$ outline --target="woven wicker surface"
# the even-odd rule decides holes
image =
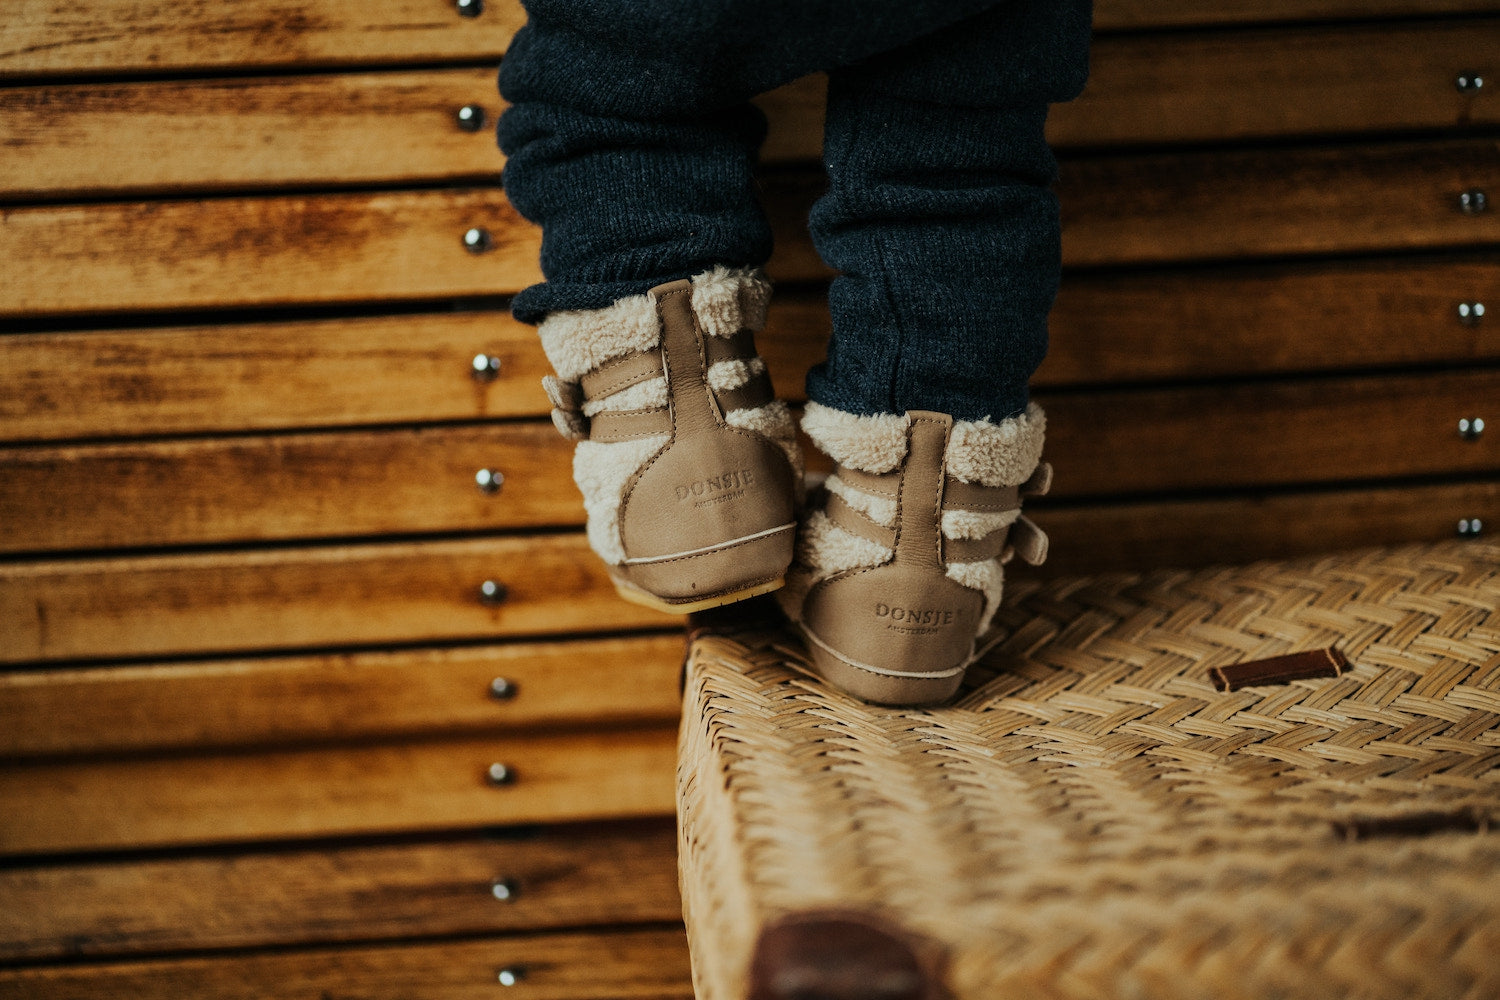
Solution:
[[[946,952],[947,982],[956,997],[1500,997],[1500,546],[1458,542],[1236,568],[1010,584],[999,641],[954,706],[927,710],[877,708],[845,697],[802,673],[799,644],[775,631],[699,636],[691,644],[678,775],[684,898],[699,1000],[741,1000],[750,953],[761,927],[785,914],[831,907],[871,912],[897,922]],[[1212,666],[1336,645],[1352,664],[1346,675],[1220,692],[1208,680]]]

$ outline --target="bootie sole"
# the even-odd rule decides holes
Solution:
[[[834,686],[861,700],[877,704],[905,707],[932,705],[947,701],[956,694],[963,680],[964,668],[959,668],[956,672],[933,677],[894,676],[851,663],[823,645],[803,627],[799,627],[807,646],[813,672]]]
[[[680,603],[669,602],[615,577],[614,582],[618,595],[623,599],[638,605],[669,614],[678,615],[688,614],[742,601],[773,592],[784,586],[785,578],[774,580],[731,592]]]

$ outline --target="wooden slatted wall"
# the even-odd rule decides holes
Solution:
[[[522,13],[506,0],[467,18],[448,0],[23,3],[0,24],[0,856],[0,997],[490,997],[509,970],[517,997],[684,997],[691,994],[676,901],[671,803],[678,641],[670,621],[617,600],[584,545],[566,444],[549,429],[533,332],[507,318],[504,298],[537,279],[537,234],[509,209],[499,188],[494,69]],[[1048,409],[1057,491],[1035,515],[1055,536],[1050,573],[1231,560],[1448,535],[1477,518],[1500,530],[1500,313],[1500,224],[1492,198],[1500,179],[1500,4],[1474,0],[1098,0],[1092,83],[1083,99],[1054,113],[1050,133],[1062,154],[1066,276],[1036,394]],[[819,189],[820,86],[808,79],[771,95],[765,182],[779,240],[770,270],[781,286],[764,343],[778,388],[794,397],[826,338],[825,270],[807,240],[802,218]],[[476,226],[491,234],[490,250],[471,254],[461,237]],[[478,107],[485,127],[466,132],[455,114]],[[481,468],[504,476],[498,492],[475,488]],[[494,359],[494,378],[476,378],[475,357]]]

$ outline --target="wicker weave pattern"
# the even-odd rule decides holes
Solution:
[[[841,696],[800,672],[800,651],[782,635],[704,636],[691,649],[679,770],[684,896],[700,1000],[743,998],[745,963],[763,922],[788,912],[831,906],[874,910],[947,947],[951,988],[957,997],[1500,997],[1500,834],[1500,716],[1500,547],[1467,542],[1205,571],[1014,584],[1000,618],[1004,637],[955,706],[936,710],[882,709]],[[1206,678],[1210,667],[1336,644],[1353,665],[1345,676],[1219,693]],[[1434,812],[1473,817],[1482,830],[1345,839],[1334,824]]]

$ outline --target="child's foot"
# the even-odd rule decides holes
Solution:
[[[607,563],[621,597],[668,613],[686,613],[749,598],[781,587],[791,557],[795,527],[794,492],[802,472],[794,425],[784,403],[775,400],[764,365],[755,352],[751,331],[762,325],[768,286],[753,273],[719,268],[687,280],[673,282],[599,310],[552,313],[540,328],[541,338],[559,377],[545,380],[559,430],[577,442],[573,475],[584,495],[590,544]]]
[[[904,705],[937,703],[954,695],[975,652],[975,639],[988,627],[1000,600],[1003,564],[1014,554],[1035,565],[1045,559],[1047,539],[1020,511],[1020,497],[1045,493],[1050,483],[1051,467],[1039,462],[1045,423],[1040,407],[1001,422],[955,421],[946,414],[912,410],[906,415],[857,416],[809,403],[802,429],[839,464],[811,504],[799,537],[796,565],[778,600],[806,637],[814,670],[836,686],[867,701]]]

